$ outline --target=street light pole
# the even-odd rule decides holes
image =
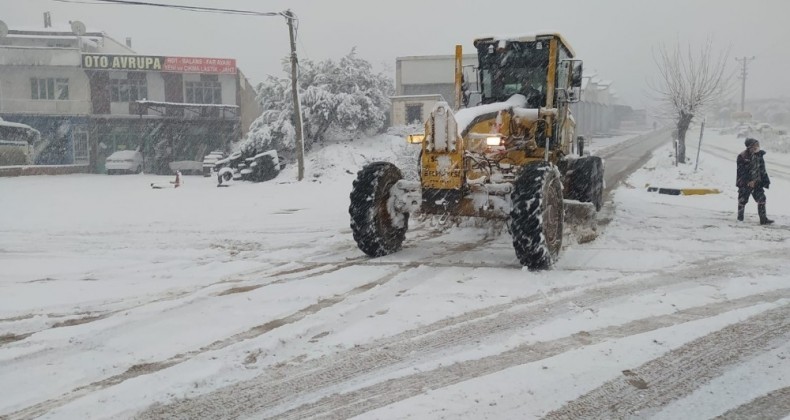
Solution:
[[[291,55],[291,67],[292,93],[294,113],[294,122],[296,134],[296,143],[298,167],[298,180],[301,181],[304,177],[304,170],[305,166],[304,161],[304,147],[302,118],[298,88],[298,63],[295,40],[296,36],[295,29],[293,23],[296,18],[289,8],[284,14],[289,28]]]
[[[742,63],[742,69],[741,76],[742,82],[741,103],[741,107],[740,111],[742,112],[744,111],[745,95],[746,78],[747,74],[747,68],[748,62],[754,60],[756,56],[746,57],[745,56],[741,58],[734,58],[738,61]]]

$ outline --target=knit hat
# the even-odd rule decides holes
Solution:
[[[758,144],[759,142],[759,141],[753,138],[747,138],[745,141],[745,145],[747,148],[751,147],[755,144]]]

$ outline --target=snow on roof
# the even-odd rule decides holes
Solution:
[[[548,37],[558,37],[562,43],[569,51],[572,57],[575,57],[576,55],[573,49],[564,37],[559,32],[551,31],[539,31],[534,33],[529,33],[517,35],[504,35],[488,36],[476,37],[474,41],[475,46],[480,41],[504,41],[527,42],[533,42],[537,40],[537,38]]]
[[[252,159],[255,160],[265,156],[270,156],[275,159],[278,159],[278,155],[276,150],[272,149],[265,152],[259,153],[255,155]]]
[[[6,127],[10,127],[28,129],[34,129],[30,126],[25,124],[6,121],[1,118],[0,119],[0,126]]]
[[[457,123],[458,130],[460,135],[469,128],[468,126],[477,118],[484,115],[498,112],[506,109],[518,107],[519,108],[525,108],[527,105],[527,101],[524,95],[517,94],[510,97],[507,101],[488,104],[459,110],[455,115],[455,119]]]
[[[79,37],[74,34],[70,25],[59,24],[48,28],[36,27],[19,27],[9,28],[7,37],[28,38],[57,39],[73,39]],[[105,32],[94,28],[87,28],[85,33],[80,38],[85,42],[97,43],[91,46],[97,47],[101,39],[109,40],[132,54],[137,54],[132,49],[114,39]]]
[[[50,27],[42,28],[43,27],[25,26],[16,26],[12,28],[9,28],[8,34],[28,34],[32,35],[39,34],[45,35],[48,34],[53,34],[74,35],[70,24],[57,24]],[[85,36],[101,36],[103,35],[102,31],[92,28],[87,28],[86,31]]]
[[[444,101],[443,95],[439,94],[421,94],[419,95],[403,95],[391,96],[388,98],[393,99],[438,99],[442,101]]]
[[[396,61],[411,61],[434,60],[451,60],[456,57],[453,55],[442,54],[444,55],[433,55],[411,56],[406,56],[396,57]],[[477,59],[477,54],[475,53],[473,54],[463,54],[463,59]]]
[[[136,157],[134,156],[140,152],[133,150],[120,150],[122,151],[117,151],[111,154],[108,158],[119,159],[130,159]]]
[[[81,37],[81,43],[97,48],[99,47],[101,38],[97,37],[84,36],[80,37],[73,35],[8,35],[8,38],[19,39],[31,39],[54,40],[76,40]],[[36,48],[30,46],[20,47],[21,48]]]

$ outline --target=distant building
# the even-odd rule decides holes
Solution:
[[[237,67],[234,59],[216,58],[140,55],[131,49],[131,39],[122,44],[101,31],[88,30],[77,21],[68,28],[11,28],[0,39],[0,117],[6,120],[27,124],[41,131],[42,140],[35,147],[35,164],[82,165],[89,172],[103,172],[106,157],[117,150],[140,149],[144,153],[146,171],[169,173],[169,163],[175,161],[201,161],[204,155],[217,148],[223,148],[243,135],[254,118],[260,114],[254,90]]]
[[[437,102],[442,101],[447,102],[451,107],[455,107],[455,89],[454,85],[455,63],[455,55],[436,55],[432,56],[412,56],[396,58],[396,91],[395,96],[391,97],[392,105],[391,121],[393,125],[403,125],[415,122],[421,122],[426,119]],[[461,61],[465,67],[464,75],[470,91],[477,91],[477,81],[472,67],[477,65],[477,54],[464,54]]]
[[[412,56],[396,58],[396,94],[391,98],[392,104],[391,125],[404,125],[415,122],[422,122],[426,120],[436,103],[443,100],[454,107],[454,55],[434,55],[432,56]],[[631,111],[630,107],[620,104],[616,92],[611,88],[612,82],[600,79],[595,73],[584,74],[581,101],[570,105],[577,125],[577,134],[590,136],[605,135],[620,127],[620,121],[627,118]],[[474,69],[478,65],[477,54],[465,54],[462,60],[464,68],[464,79],[468,86],[468,90],[473,92],[478,91],[477,75]],[[472,94],[469,105],[475,105],[479,100],[479,95]]]

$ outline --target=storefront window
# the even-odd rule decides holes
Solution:
[[[222,104],[221,89],[221,85],[216,76],[206,75],[202,75],[200,81],[189,81],[185,82],[186,100],[187,103],[202,104]]]
[[[147,86],[147,81],[144,73],[137,73],[129,72],[126,78],[114,78],[110,79],[111,102],[133,102],[135,101],[147,99],[148,95]]]
[[[37,100],[69,100],[68,78],[31,78],[31,98]]]

